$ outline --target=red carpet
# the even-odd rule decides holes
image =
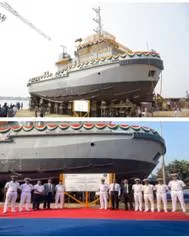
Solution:
[[[186,214],[181,212],[173,212],[175,213],[170,212],[166,213],[162,212],[158,213],[159,212],[146,212],[148,213],[143,212],[139,212],[120,210],[103,210],[91,208],[81,208],[75,209],[69,208],[61,209],[43,210],[26,212],[24,211],[20,213],[20,212],[13,213],[9,212],[7,214],[3,214],[2,212],[2,208],[0,208],[0,218],[69,218],[90,219],[98,219],[131,220],[167,220],[165,221],[172,220],[188,220],[189,222],[189,215]]]

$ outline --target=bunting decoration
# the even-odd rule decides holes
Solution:
[[[142,127],[142,129],[146,132],[150,132],[150,128],[146,127]]]
[[[0,133],[5,133],[9,132],[11,128],[9,127],[4,127],[6,128],[1,127],[3,128],[0,127]]]
[[[130,127],[136,131],[139,131],[141,127],[136,125],[133,125]]]
[[[31,131],[34,127],[33,125],[25,125],[27,126],[23,126],[23,130],[27,132]]]
[[[94,127],[94,123],[84,123],[83,126],[85,129],[92,129]]]
[[[51,131],[56,129],[58,126],[57,124],[47,124],[47,129]]]
[[[59,129],[60,128],[63,130],[67,129],[69,127],[69,123],[63,123],[59,125]]]
[[[119,126],[116,124],[109,123],[107,126],[109,126],[107,127],[111,129],[115,129]]]
[[[17,132],[21,131],[22,130],[22,126],[20,125],[14,125],[16,126],[12,126],[11,129],[12,131]]]
[[[100,123],[96,123],[95,126],[96,128],[101,129],[105,128],[106,127],[106,123],[98,122]]]
[[[46,125],[42,124],[44,125],[37,125],[36,124],[35,129],[39,131],[44,131],[46,129]]]
[[[156,131],[150,128],[143,126],[134,125],[122,124],[118,124],[110,122],[94,122],[68,123],[64,122],[59,124],[57,123],[49,123],[38,125],[39,124],[33,125],[15,125],[7,127],[0,127],[0,133],[5,133],[13,131],[14,132],[21,132],[22,130],[25,132],[29,132],[33,130],[34,129],[40,132],[47,130],[52,131],[57,129],[64,130],[70,129],[74,130],[78,130],[83,128],[87,130],[97,129],[102,130],[108,128],[114,130],[122,129],[123,130],[129,130],[129,129],[135,132],[142,131],[140,132],[150,133],[150,132],[155,135],[159,135],[160,134]]]
[[[76,130],[80,129],[83,125],[80,123],[74,123],[76,124],[71,124],[70,126],[72,129]]]
[[[130,126],[127,124],[123,124],[119,125],[120,127],[121,128],[125,130],[128,130]]]
[[[83,69],[92,67],[93,65],[100,64],[104,64],[115,63],[115,59],[116,59],[116,63],[123,60],[124,59],[129,59],[134,57],[138,58],[137,57],[141,58],[144,57],[151,57],[160,58],[160,56],[157,52],[153,51],[130,51],[128,52],[123,53],[125,54],[112,55],[108,55],[104,57],[98,58],[92,58],[88,61],[80,63],[69,64],[65,69],[57,72],[56,72],[53,77],[53,73],[51,77],[46,78],[46,80],[51,79],[54,77],[56,78],[62,76],[60,77],[68,76],[61,73],[69,73],[69,70],[73,71],[71,72],[77,71]],[[29,81],[29,83],[34,83],[39,81],[42,79],[40,75],[39,77],[31,78]]]

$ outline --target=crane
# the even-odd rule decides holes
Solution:
[[[0,22],[1,22],[5,21],[7,17],[1,13],[0,14]]]
[[[37,32],[42,36],[48,40],[50,41],[52,40],[51,37],[48,36],[33,24],[22,16],[6,2],[0,2],[0,6],[2,7],[11,13],[18,18],[24,23]],[[2,21],[1,19],[5,20],[6,18],[6,16],[5,15],[1,16],[0,14],[0,20]]]
[[[21,15],[11,6],[6,2],[0,2],[0,6],[7,10],[7,11],[11,13],[18,18],[24,23],[34,30],[39,34],[49,41],[53,42],[52,41],[52,39],[42,31],[33,24],[28,20]],[[1,12],[0,14],[0,21],[4,21],[6,20],[6,16],[5,15],[1,15]],[[59,47],[63,48],[63,54],[64,54],[66,47],[62,45],[59,44]]]

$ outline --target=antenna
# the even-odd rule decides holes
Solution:
[[[93,22],[94,20],[98,25],[98,26],[95,30],[94,28],[94,32],[95,32],[100,35],[102,35],[102,27],[101,16],[100,11],[101,13],[101,8],[99,7],[97,8],[92,8],[96,13],[96,18],[93,18]]]
[[[60,45],[60,47],[61,47],[63,51],[62,52],[62,58],[64,58],[66,51],[66,47],[64,45]]]
[[[162,155],[162,169],[163,183],[166,184],[166,177],[165,164],[165,157],[166,156]],[[161,137],[163,134],[163,126],[161,121],[160,123]]]

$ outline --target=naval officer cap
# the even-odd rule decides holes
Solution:
[[[31,178],[24,178],[24,181],[31,181]]]
[[[149,179],[145,178],[147,179],[143,179],[143,182],[149,182]]]
[[[155,180],[159,181],[163,181],[163,178],[160,177]]]
[[[140,179],[138,178],[133,179],[136,181],[140,181]]]

